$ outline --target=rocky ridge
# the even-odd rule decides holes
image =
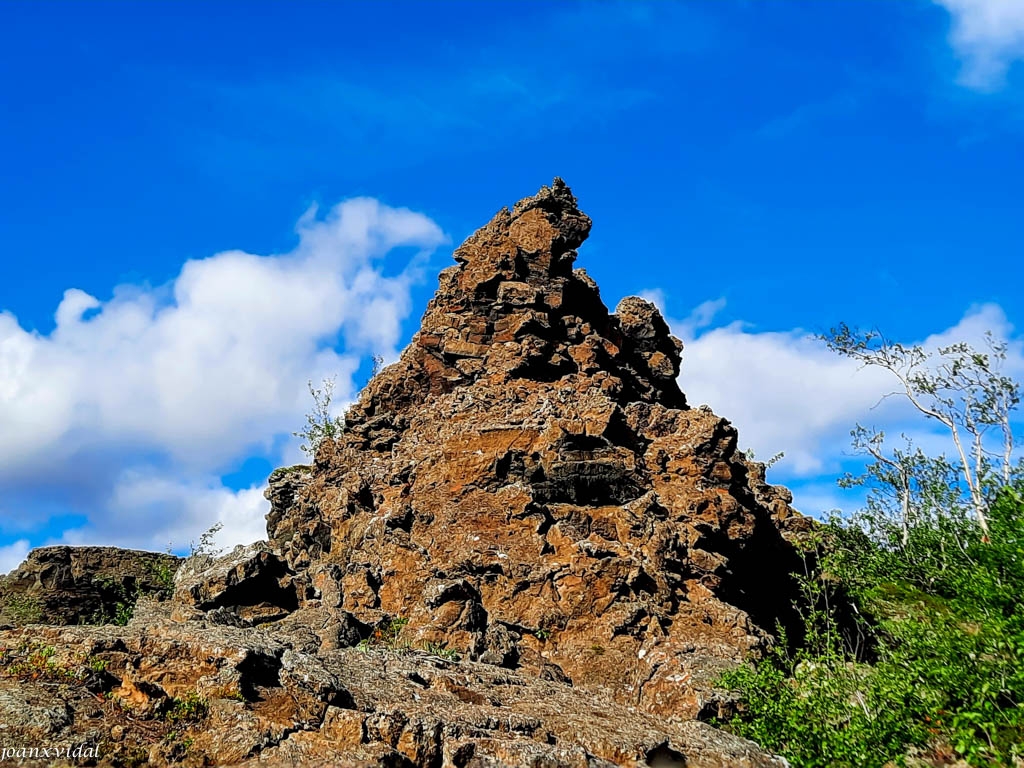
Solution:
[[[765,484],[763,468],[738,452],[735,428],[705,408],[690,408],[677,384],[682,348],[652,303],[628,297],[610,314],[593,280],[573,262],[592,225],[567,186],[556,182],[497,215],[455,251],[456,265],[443,271],[418,333],[398,361],[375,376],[349,411],[341,438],[321,444],[313,466],[277,469],[269,484],[268,543],[239,548],[221,558],[192,558],[177,570],[173,601],[141,600],[127,627],[20,627],[0,632],[0,740],[35,738],[87,739],[103,745],[104,764],[494,766],[768,766],[782,763],[751,744],[699,722],[729,704],[713,684],[721,670],[764,648],[777,621],[787,622],[795,553],[786,538],[803,524],[786,490]]]
[[[168,598],[173,590],[174,575],[183,559],[173,555],[120,549],[114,547],[72,546],[50,546],[34,549],[18,568],[6,576],[0,575],[0,626],[33,623],[64,624],[99,623],[114,618],[120,608],[124,611],[141,593]]]

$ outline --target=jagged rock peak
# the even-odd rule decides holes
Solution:
[[[456,265],[443,270],[419,331],[398,361],[375,376],[348,414],[341,439],[323,442],[312,468],[271,478],[268,535],[312,601],[337,613],[339,626],[384,626],[400,618],[411,642],[442,645],[468,657],[586,686],[654,712],[693,716],[710,706],[716,674],[762,645],[778,621],[787,621],[795,554],[775,522],[792,516],[788,491],[771,487],[737,449],[737,434],[729,422],[704,409],[690,409],[677,385],[681,348],[654,304],[631,296],[610,315],[593,280],[571,264],[591,225],[561,180],[497,215],[455,251]]]
[[[493,282],[522,281],[540,288],[551,288],[552,278],[569,278],[577,255],[575,250],[588,238],[592,220],[578,208],[576,199],[567,185],[557,177],[551,187],[543,187],[536,195],[519,200],[512,209],[502,208],[489,223],[475,232],[454,253],[455,260],[466,269],[441,273],[459,275],[460,279],[451,284],[442,279],[437,298],[442,298],[447,289],[474,289],[478,299],[498,300]],[[504,300],[512,299],[519,306],[526,306],[521,295],[518,301],[506,293]],[[534,299],[552,298],[544,294]]]
[[[521,380],[548,382],[563,380],[575,387],[597,385],[618,402],[659,402],[672,408],[685,408],[686,402],[675,380],[680,370],[682,343],[672,335],[655,305],[634,296],[621,302],[616,314],[610,314],[593,279],[582,269],[573,269],[578,247],[588,236],[592,220],[580,211],[569,187],[557,177],[551,186],[500,211],[453,252],[457,264],[440,272],[438,291],[428,305],[419,330],[399,361],[373,379],[348,417],[348,436],[386,447],[404,427],[404,414],[431,398],[485,378],[499,386]]]
[[[581,211],[571,190],[565,182],[557,176],[550,186],[542,186],[538,194],[521,200],[513,206],[511,213],[505,207],[485,226],[480,229],[456,253],[456,260],[462,260],[466,246],[474,245],[474,239],[482,233],[484,237],[503,231],[510,240],[521,249],[521,255],[528,260],[545,255],[554,255],[554,260],[543,259],[544,264],[550,267],[570,266],[575,255],[571,250],[580,247],[590,234],[591,221],[589,216]],[[498,255],[494,251],[484,251],[476,255],[484,257]],[[542,220],[547,222],[547,226],[538,226]]]

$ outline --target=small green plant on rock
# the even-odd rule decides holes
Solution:
[[[426,642],[421,648],[424,652],[449,661],[460,661],[459,653],[453,649],[448,648],[444,645],[434,642]]]
[[[6,664],[3,671],[6,676],[24,680],[38,680],[52,682],[72,682],[80,680],[83,674],[81,670],[74,670],[55,660],[56,648],[51,645],[46,645],[35,642],[27,642],[15,649],[5,649],[0,656],[0,661]]]
[[[412,651],[421,651],[448,661],[456,662],[460,660],[460,654],[454,649],[448,648],[445,644],[434,641],[429,641],[414,645],[408,640],[402,637],[403,629],[408,625],[409,619],[402,617],[397,617],[384,622],[374,630],[370,637],[363,639],[357,646],[358,650],[365,652],[375,649],[379,649],[399,653],[404,653]]]
[[[377,627],[369,637],[362,640],[358,645],[358,649],[365,651],[374,648],[381,648],[394,651],[402,651],[410,649],[409,643],[401,638],[402,630],[409,622],[408,618],[396,617]]]
[[[217,522],[201,534],[198,541],[190,541],[190,553],[182,566],[194,572],[200,572],[210,566],[224,552],[224,548],[215,543],[217,536],[223,528],[223,523]]]
[[[162,599],[169,597],[173,592],[174,587],[175,569],[168,563],[164,561],[156,561],[150,564],[149,569],[151,578],[155,586],[154,594],[157,598]]]
[[[4,614],[19,625],[39,623],[43,617],[44,611],[42,602],[37,599],[27,595],[17,594],[7,594],[0,601],[0,613]]]
[[[189,691],[180,697],[171,697],[162,713],[162,718],[172,723],[195,722],[203,720],[209,714],[209,706],[207,700],[195,691]]]
[[[100,742],[100,754],[112,760],[111,764],[128,768],[141,768],[149,763],[149,750],[141,744],[132,744]]]
[[[115,607],[113,617],[113,623],[118,626],[124,626],[128,624],[134,613],[134,603],[130,603],[119,602]]]
[[[308,382],[309,391],[313,399],[313,408],[306,416],[306,425],[302,430],[292,433],[296,437],[302,438],[303,442],[299,448],[312,459],[315,455],[320,444],[325,440],[338,438],[344,429],[344,419],[339,416],[331,416],[331,406],[336,383],[336,378],[325,378],[319,388],[315,387],[312,381]]]
[[[126,582],[110,576],[94,578],[93,583],[101,593],[103,602],[93,613],[85,623],[92,624],[112,624],[120,626],[126,626],[134,614],[135,606],[139,598],[139,591],[133,581]]]
[[[194,541],[190,542],[190,559],[212,559],[222,553],[223,549],[216,544],[216,539],[217,535],[223,528],[223,524],[219,522],[213,525],[201,534],[198,542]]]

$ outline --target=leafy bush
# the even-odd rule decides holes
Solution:
[[[57,650],[54,646],[42,644],[36,641],[27,641],[15,648],[0,649],[0,674],[25,681],[36,680],[47,682],[74,682],[80,680],[84,673],[84,667],[73,668],[56,660]]]
[[[223,528],[223,523],[217,522],[201,534],[198,543],[194,541],[190,541],[190,551],[189,558],[193,560],[212,560],[222,553],[223,549],[216,544],[216,537]]]
[[[1024,566],[1024,503],[1018,490],[1007,488],[989,510],[990,541],[982,539],[969,512],[910,527],[905,549],[868,535],[855,521],[833,521],[824,529],[826,545],[819,567],[803,576],[806,642],[791,653],[783,636],[764,660],[726,674],[723,683],[741,692],[745,709],[728,725],[731,729],[785,755],[794,766],[879,766],[902,757],[912,745],[937,754],[949,752],[973,765],[1007,765],[1024,755]],[[860,617],[855,628],[843,627],[835,598],[842,589]],[[893,528],[888,535],[902,539],[903,532]]]
[[[155,561],[149,566],[150,576],[155,586],[153,595],[159,599],[167,599],[173,594],[174,588],[174,580],[176,572],[176,568],[167,562],[163,561]]]
[[[15,593],[11,593],[0,598],[0,612],[8,617],[19,625],[38,623],[42,621],[44,613],[43,604],[37,599],[30,596]]]
[[[362,650],[367,650],[374,647],[379,647],[398,651],[411,649],[409,643],[401,637],[403,628],[408,624],[409,620],[403,617],[395,617],[381,623],[373,632],[371,636],[361,641],[358,646]]]
[[[93,584],[101,593],[101,603],[87,619],[83,619],[84,623],[101,625],[108,624],[123,626],[127,625],[133,616],[135,605],[139,597],[139,591],[134,581],[126,582],[112,576],[94,577]]]
[[[168,700],[162,715],[165,720],[172,723],[197,722],[202,720],[209,714],[209,704],[205,698],[195,691],[188,691],[179,697],[173,697]]]
[[[913,754],[928,764],[949,764],[959,760],[973,766],[1019,765],[1024,753],[1024,465],[1010,465],[1013,444],[1008,414],[1018,401],[1018,387],[994,367],[1005,348],[995,344],[992,359],[960,344],[938,351],[944,362],[935,376],[926,372],[927,355],[918,349],[850,342],[849,332],[843,339],[847,353],[870,365],[895,368],[911,399],[923,394],[939,404],[928,416],[971,435],[977,447],[974,462],[929,457],[911,445],[887,453],[883,433],[858,427],[852,432],[856,449],[873,459],[861,478],[845,477],[840,484],[868,486],[866,508],[847,518],[834,517],[806,540],[806,569],[800,576],[803,638],[795,649],[784,634],[764,658],[726,674],[722,683],[740,693],[739,713],[724,726],[785,756],[795,768],[818,766],[880,766],[902,764]],[[1004,441],[1000,451],[990,451],[983,439],[991,425]]]

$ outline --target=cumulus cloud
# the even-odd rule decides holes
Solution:
[[[60,542],[75,545],[99,545],[137,547],[154,550],[172,549],[177,550],[187,549],[206,530],[218,524],[222,527],[214,539],[217,546],[225,547],[240,543],[249,543],[266,537],[265,515],[268,510],[262,484],[237,491],[226,488],[215,478],[176,477],[147,470],[130,470],[118,478],[106,506],[93,512],[87,525],[67,532]]]
[[[893,385],[883,372],[871,369],[860,370],[856,364],[838,357],[802,331],[758,332],[747,330],[742,323],[736,322],[689,338],[686,327],[679,329],[686,345],[680,383],[692,403],[706,403],[738,425],[743,449],[752,449],[763,460],[781,451],[785,453],[787,470],[805,476],[836,469],[835,456],[824,447],[850,430],[856,420],[864,418]],[[878,407],[892,408],[887,402]]]
[[[1019,0],[933,0],[951,13],[952,23],[950,42],[963,64],[958,82],[968,87],[985,91],[997,90],[1003,84],[1008,70],[1013,62],[1024,59],[1024,4]]]
[[[28,539],[21,539],[0,547],[0,575],[6,575],[20,564],[25,558],[30,548]]]
[[[680,384],[691,404],[707,403],[734,423],[739,431],[741,449],[752,449],[762,461],[782,451],[786,455],[773,471],[773,477],[793,484],[797,507],[816,513],[838,506],[841,498],[853,499],[822,483],[822,477],[837,476],[851,460],[849,430],[857,423],[878,428],[895,438],[904,432],[926,451],[951,452],[952,445],[942,428],[924,421],[903,398],[885,396],[894,391],[894,379],[883,370],[862,367],[827,350],[821,342],[802,330],[760,332],[739,321],[712,328],[714,314],[724,306],[722,299],[700,305],[687,319],[668,321],[685,344]],[[969,310],[957,324],[919,341],[929,350],[956,341],[966,341],[982,350],[986,330],[1011,343],[1005,372],[1019,379],[1024,377],[1024,347],[1000,307],[988,303]]]
[[[301,425],[308,398],[305,382],[337,375],[336,401],[342,403],[352,395],[352,376],[367,353],[391,355],[400,340],[401,322],[411,309],[410,290],[426,255],[446,240],[442,230],[425,215],[364,198],[348,200],[322,214],[313,208],[297,223],[298,245],[288,253],[264,256],[234,250],[186,262],[172,283],[155,288],[122,284],[105,301],[73,287],[67,290],[55,311],[56,328],[47,335],[24,329],[12,314],[0,311],[0,491],[8,497],[31,499],[36,510],[54,501],[90,518],[85,529],[67,533],[65,539],[163,547],[170,538],[182,543],[215,520],[225,523],[224,544],[260,538],[263,502],[256,488],[234,492],[209,478],[252,453],[268,455],[280,449],[281,437]],[[404,249],[399,271],[385,269],[385,257],[396,248]]]

